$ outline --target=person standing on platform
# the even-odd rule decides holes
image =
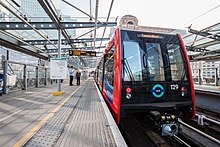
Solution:
[[[70,67],[69,70],[69,79],[70,77],[69,81],[69,85],[72,86],[73,86],[73,77],[74,79],[73,71],[73,67]]]
[[[80,85],[80,80],[81,74],[79,70],[79,68],[76,73],[77,85]]]

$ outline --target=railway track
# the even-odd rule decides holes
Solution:
[[[161,136],[160,133],[149,120],[143,119],[145,115],[129,115],[131,116],[127,117],[121,121],[120,129],[129,147],[140,147],[144,146],[153,147],[183,147],[187,146],[196,147],[205,147],[209,146],[214,147],[219,147],[220,134],[218,129],[214,128],[210,129],[210,127],[205,126],[201,126],[197,124],[197,121],[193,120],[192,121],[188,121],[186,125],[183,125],[184,122],[181,123],[181,129],[177,136],[172,137],[168,136]],[[198,130],[207,135],[215,139],[214,141],[209,138],[206,136],[202,135],[196,131],[194,130],[197,130]],[[192,128],[196,128],[193,130]],[[209,133],[212,132],[211,134]]]
[[[200,143],[187,136],[187,135],[181,132],[175,137],[165,136],[161,136],[158,130],[153,127],[152,128],[153,124],[149,123],[150,121],[147,122],[147,120],[143,120],[143,115],[137,115],[133,116],[130,116],[126,118],[121,121],[120,129],[129,147],[147,147],[145,146],[151,147],[181,147],[190,146],[197,147],[195,146],[201,147]]]
[[[215,120],[220,121],[220,113],[216,111],[212,110],[208,109],[210,108],[202,107],[196,107],[196,110],[198,114],[203,115],[207,115],[205,116],[209,117],[213,119],[217,119]]]
[[[196,118],[188,121],[185,121],[185,123],[204,133],[205,133],[205,138],[204,135],[199,135],[199,134],[192,131],[193,130],[188,130],[188,128],[187,127],[183,127],[183,132],[187,134],[192,134],[193,137],[194,135],[194,140],[196,140],[200,142],[202,144],[210,144],[207,146],[220,146],[220,122],[219,117],[220,119],[220,114],[217,112],[204,108],[199,107],[197,110]],[[208,137],[209,139],[206,138]]]

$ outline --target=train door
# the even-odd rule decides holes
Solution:
[[[103,76],[104,74],[103,79],[103,92],[105,97],[110,104],[114,103],[113,102],[113,98],[114,82],[114,46],[112,46],[110,50],[109,50],[107,54],[105,54],[104,59],[104,71]]]

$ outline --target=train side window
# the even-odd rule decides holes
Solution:
[[[114,86],[114,46],[112,46],[112,47],[109,51],[105,56],[104,67],[105,65],[104,69],[105,73],[104,71],[104,77],[111,86]]]

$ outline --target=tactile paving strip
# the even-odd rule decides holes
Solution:
[[[96,90],[95,85],[92,83],[86,87],[86,92],[82,94],[82,98],[81,98],[76,106],[76,107],[63,132],[56,145],[58,147],[85,147],[89,146],[96,147],[112,147],[116,146],[114,139],[109,126],[108,127],[108,122],[104,112],[104,110],[101,103]]]
[[[76,92],[64,106],[59,110],[55,116],[51,118],[52,119],[45,123],[43,127],[23,146],[39,147],[54,146],[62,132],[71,113],[74,109],[77,103],[81,96],[81,95],[85,89],[86,85],[83,85],[80,89],[80,90]]]

